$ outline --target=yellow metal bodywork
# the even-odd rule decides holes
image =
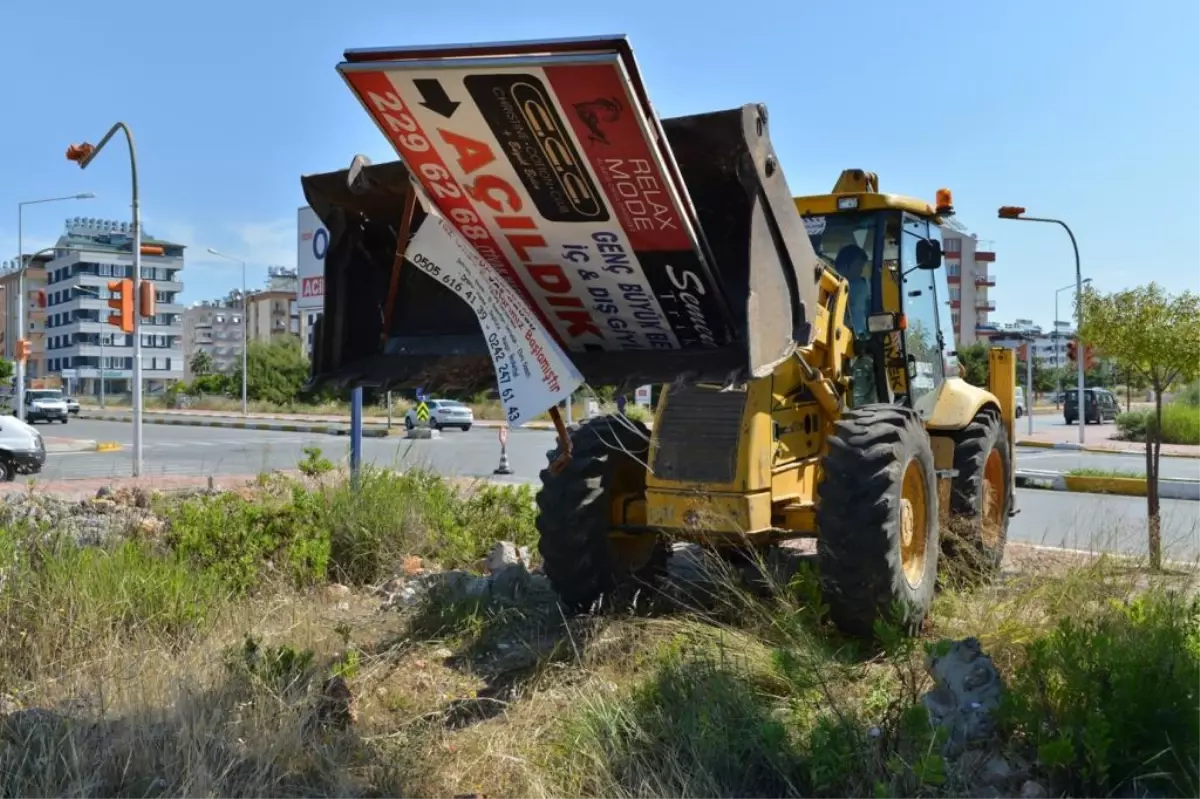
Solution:
[[[848,297],[848,282],[827,268],[820,277],[812,344],[781,364],[772,375],[729,389],[746,393],[735,462],[734,478],[728,483],[678,482],[647,474],[644,501],[622,516],[630,523],[643,523],[651,528],[668,529],[679,535],[710,539],[747,539],[758,544],[779,538],[816,534],[815,513],[822,463],[834,422],[840,417],[848,390],[848,364],[853,352],[853,335],[845,322]],[[1011,441],[1015,418],[1015,364],[1011,350],[998,348],[990,353],[991,378],[988,392],[955,377],[945,381],[928,423],[937,471],[952,469],[955,432],[964,429],[985,406],[999,408]],[[839,214],[838,199],[853,194],[859,198],[854,211],[888,209],[906,210],[936,222],[941,220],[931,204],[898,195],[878,194],[876,176],[859,170],[846,170],[832,194],[795,198],[795,205],[802,215]],[[899,278],[883,281],[886,307],[900,308]],[[938,513],[944,513],[949,501],[950,477],[938,475]],[[888,377],[895,391],[904,392],[907,373],[902,369]],[[662,389],[655,414],[660,417],[671,402],[670,386]],[[649,462],[654,463],[658,444],[651,440]]]

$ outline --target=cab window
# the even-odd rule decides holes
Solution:
[[[902,276],[903,307],[907,322],[904,336],[912,406],[925,418],[932,412],[937,389],[945,379],[937,299],[936,275],[940,270],[917,269],[917,245],[924,238],[906,229],[902,236],[900,265]]]

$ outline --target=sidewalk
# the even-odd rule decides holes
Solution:
[[[144,410],[144,423],[225,427],[292,432],[321,432],[337,435],[347,435],[349,430],[350,417],[318,414],[249,413],[244,417],[238,412],[175,409],[167,410]],[[78,418],[102,421],[130,421],[132,413],[129,409],[114,409],[82,408]],[[386,417],[363,416],[364,435],[368,437],[381,437],[387,435]],[[393,417],[392,430],[394,435],[401,435],[405,429],[403,415],[398,414]],[[499,420],[476,419],[474,425],[486,428],[500,428],[504,423]],[[522,426],[529,429],[554,429],[551,422],[534,421]]]
[[[1078,442],[1078,426],[1061,426],[1040,430],[1031,435],[1018,433],[1016,442],[1018,446],[1049,448],[1100,453],[1132,454],[1144,456],[1146,445],[1141,442],[1126,441],[1109,437],[1116,434],[1113,426],[1096,426],[1088,425],[1085,435],[1085,443],[1081,446]],[[1162,444],[1161,455],[1165,457],[1192,458],[1200,458],[1200,446],[1192,445]]]
[[[122,448],[118,443],[109,441],[101,442],[89,439],[78,439],[74,438],[43,436],[47,454],[60,453],[85,452],[107,452],[118,451]]]
[[[65,499],[79,500],[93,498],[100,489],[106,487],[115,492],[122,488],[131,489],[137,486],[150,491],[168,492],[208,487],[211,478],[213,487],[227,490],[240,488],[258,479],[253,475],[148,475],[140,477],[114,477],[75,479],[56,481],[35,481],[30,490],[36,493],[52,494]],[[18,483],[10,483],[8,491],[29,488]]]

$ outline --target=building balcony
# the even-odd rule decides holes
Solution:
[[[958,299],[953,299],[949,300],[951,309],[959,309],[961,306],[961,301]]]
[[[977,250],[973,257],[976,262],[995,262],[996,257],[994,252],[985,250]]]
[[[947,272],[947,282],[952,285],[956,284],[960,284],[961,280],[961,274],[957,272],[953,273]]]
[[[994,276],[984,273],[986,274],[977,274],[974,278],[974,285],[977,287],[992,287],[996,286],[996,281]]]
[[[975,311],[996,311],[996,305],[995,301],[984,299],[977,299],[975,302]]]

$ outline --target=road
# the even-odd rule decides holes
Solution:
[[[144,474],[253,474],[264,470],[293,468],[304,456],[304,446],[318,446],[334,462],[348,458],[348,438],[323,434],[271,432],[215,428],[149,425],[144,426]],[[1083,550],[1095,549],[1132,554],[1145,552],[1145,500],[1137,497],[1119,497],[1019,489],[1017,502],[1021,512],[1011,521],[1010,540]],[[438,440],[364,439],[363,462],[380,466],[425,466],[446,475],[491,478],[500,458],[496,430],[477,428],[469,432],[445,431]],[[125,476],[130,475],[132,426],[128,423],[74,420],[67,426],[39,426],[43,434],[119,442],[127,449],[110,453],[51,454],[39,481],[92,477]],[[1169,557],[1185,560],[1200,558],[1199,502],[1163,500],[1163,534]],[[1022,449],[1017,454],[1018,467],[1045,469],[1094,468],[1140,470],[1141,457]],[[508,438],[508,457],[514,474],[504,479],[519,482],[535,481],[555,440],[553,432],[515,429]],[[1163,458],[1164,476],[1198,476],[1200,460]]]
[[[1144,456],[1137,454],[1114,454],[1018,447],[1016,451],[1016,461],[1019,468],[1066,472],[1078,469],[1091,469],[1107,471],[1117,471],[1142,475],[1146,473]],[[1200,480],[1200,458],[1169,458],[1164,454],[1160,462],[1160,477]]]

